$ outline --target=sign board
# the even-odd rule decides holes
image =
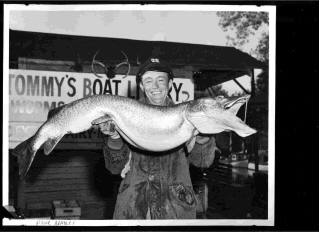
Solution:
[[[108,94],[125,96],[134,99],[138,99],[143,93],[140,89],[136,87],[135,76],[128,76],[123,79],[123,75],[118,75],[112,79],[96,77],[94,74],[86,73],[60,72],[10,69],[9,77],[9,148],[12,149],[18,144],[32,136],[47,119],[47,115],[49,110],[87,96],[98,94]],[[87,131],[77,134],[73,134],[65,135],[55,149],[101,149],[102,145],[102,139],[103,134],[97,129],[93,128]],[[174,78],[173,86],[169,94],[175,103],[180,103],[194,99],[194,87],[191,79]]]

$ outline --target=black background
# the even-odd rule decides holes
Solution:
[[[242,4],[249,5],[277,5],[276,22],[276,108],[275,169],[275,227],[269,227],[181,227],[124,227],[102,228],[96,227],[74,228],[64,228],[23,227],[24,230],[32,231],[37,230],[98,230],[111,231],[115,230],[136,231],[188,231],[192,230],[201,231],[227,231],[231,230],[242,231],[319,231],[319,225],[318,189],[319,177],[319,141],[318,137],[319,129],[319,115],[318,111],[319,101],[319,45],[319,3],[311,1],[272,2],[254,1],[240,2],[236,1],[230,2],[165,2],[171,4],[203,4],[236,5]],[[23,228],[4,227],[3,230],[21,230]],[[77,4],[84,4],[88,2],[77,2]],[[69,4],[76,4],[70,0]],[[156,2],[143,2],[147,4]],[[106,2],[94,2],[100,4]],[[141,2],[130,2],[131,4]],[[41,2],[47,4],[50,2]]]

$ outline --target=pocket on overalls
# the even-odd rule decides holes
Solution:
[[[195,198],[194,193],[192,188],[188,186],[184,186],[184,184],[182,183],[176,183],[172,185],[169,185],[169,191],[172,196],[176,199],[177,199],[177,202],[181,203],[181,204],[190,206],[194,205],[195,201]]]

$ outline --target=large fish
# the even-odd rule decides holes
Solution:
[[[73,134],[82,132],[88,130],[93,126],[111,120],[115,122],[116,128],[121,136],[132,145],[141,149],[158,152],[172,149],[186,142],[199,133],[210,134],[219,133],[226,130],[232,130],[242,137],[248,136],[256,132],[256,131],[248,126],[240,119],[236,115],[241,105],[248,101],[250,95],[239,97],[232,99],[221,97],[212,98],[208,97],[166,107],[160,106],[148,105],[126,97],[109,95],[96,95],[83,98],[62,106],[49,112],[47,121],[43,124],[33,136],[20,144],[13,150],[13,154],[20,157],[19,173],[21,177],[25,176],[33,160],[38,149],[43,145],[45,155],[50,153],[65,134]]]

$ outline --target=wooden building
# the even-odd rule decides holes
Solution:
[[[146,41],[112,38],[104,38],[84,36],[77,36],[30,32],[10,30],[9,37],[9,68],[23,70],[39,70],[65,72],[92,73],[91,66],[93,56],[99,51],[96,58],[109,66],[115,65],[123,61],[124,57],[121,53],[122,50],[128,58],[131,65],[130,75],[135,75],[139,64],[144,62],[152,55],[156,55],[167,61],[173,69],[175,77],[189,79],[194,83],[197,91],[202,91],[209,87],[246,75],[250,75],[254,84],[254,68],[265,68],[264,64],[255,59],[249,55],[231,47],[214,46],[169,42]],[[71,145],[66,149],[56,149],[48,156],[43,155],[43,150],[39,150],[27,176],[16,186],[17,181],[15,160],[10,156],[10,192],[10,196],[20,210],[41,209],[51,209],[53,200],[65,200],[76,199],[81,203],[82,211],[81,219],[111,219],[116,199],[117,189],[122,177],[112,175],[106,170],[102,150],[98,148],[94,149],[84,147],[80,149]],[[126,74],[127,68],[120,66],[116,74]],[[103,74],[104,70],[100,68],[98,72]],[[252,85],[252,96],[254,93],[254,85]]]

